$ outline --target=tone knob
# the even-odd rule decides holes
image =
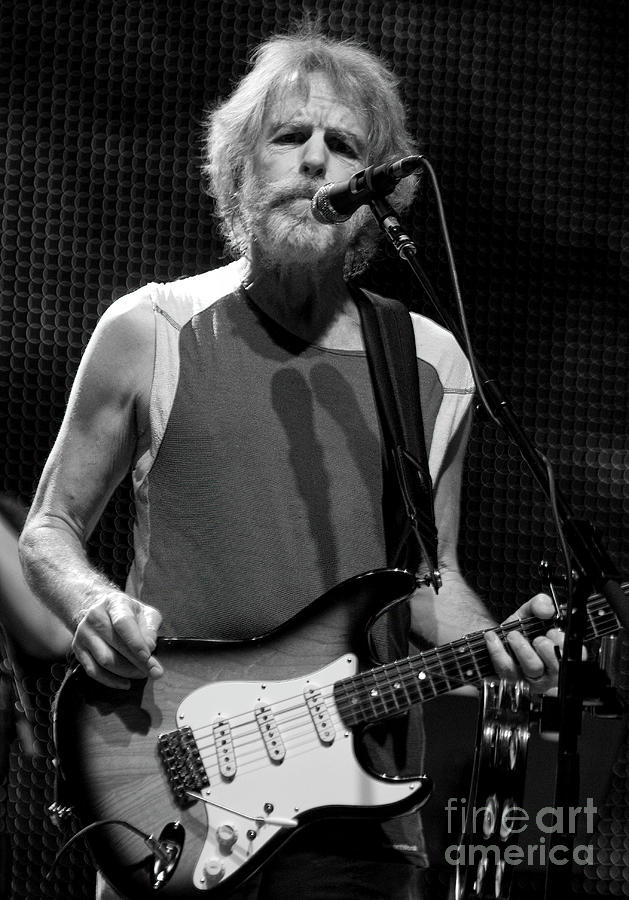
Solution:
[[[238,833],[236,829],[232,824],[227,822],[228,823],[222,823],[217,829],[216,834],[218,845],[223,852],[229,852],[238,839]]]
[[[203,866],[203,873],[206,887],[213,887],[221,881],[225,874],[225,869],[221,860],[212,856]]]

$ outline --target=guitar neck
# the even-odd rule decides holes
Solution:
[[[413,705],[426,701],[465,685],[475,685],[495,673],[487,647],[484,630],[469,634],[460,639],[403,659],[377,667],[337,682],[334,686],[335,700],[344,722],[349,726],[372,723],[381,719],[408,711]],[[588,600],[586,625],[584,640],[588,642],[620,630],[620,625],[616,616],[602,596],[598,595]],[[504,639],[509,632],[519,631],[529,640],[546,633],[550,623],[533,617],[518,620],[487,630],[496,632]],[[629,583],[621,586],[626,594],[629,590]]]

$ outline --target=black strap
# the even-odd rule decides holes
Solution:
[[[354,285],[348,284],[361,318],[366,350],[385,445],[383,491],[383,504],[388,564],[417,570],[423,560],[428,566],[430,579],[436,588],[439,583],[437,544],[437,531],[435,523],[431,477],[429,471],[421,409],[415,342],[412,322],[406,307],[398,301],[364,293]]]

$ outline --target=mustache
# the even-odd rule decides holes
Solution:
[[[288,202],[299,199],[303,199],[312,200],[313,196],[322,185],[322,181],[314,181],[310,179],[303,179],[297,182],[293,181],[285,183],[276,184],[267,189],[267,204],[269,208],[274,208]]]

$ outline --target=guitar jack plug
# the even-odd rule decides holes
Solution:
[[[183,847],[185,832],[180,822],[171,822],[166,825],[157,840],[151,834],[144,838],[145,842],[153,854],[154,858],[152,872],[152,888],[157,890],[165,885],[171,878],[179,861]]]
[[[74,842],[96,828],[107,825],[117,825],[126,828],[141,838],[150,851],[153,857],[152,870],[152,888],[157,891],[168,882],[174,873],[180,858],[185,837],[185,831],[180,822],[169,822],[162,830],[158,839],[124,820],[106,819],[93,822],[82,828],[68,839],[58,852],[49,870],[45,876],[45,881],[50,881],[60,860]]]

